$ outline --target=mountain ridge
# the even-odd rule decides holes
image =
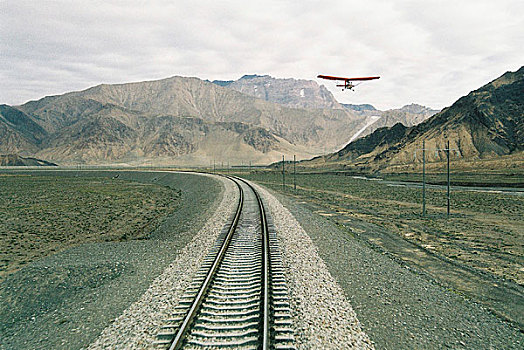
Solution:
[[[453,151],[459,158],[472,160],[511,155],[524,151],[524,66],[515,72],[507,72],[498,78],[460,98],[449,107],[418,125],[407,127],[397,124],[392,127],[381,128],[370,134],[347,145],[339,151],[323,157],[323,161],[338,163],[346,167],[350,166],[370,169],[376,171],[408,164],[421,163],[422,140],[424,140],[427,148],[426,161],[431,162],[443,161],[446,157],[445,152],[435,151],[445,149],[448,140]]]
[[[365,118],[343,110],[318,110],[296,109],[266,101],[195,78],[174,77],[160,80],[125,84],[101,84],[88,89],[55,96],[50,96],[15,107],[7,107],[12,113],[16,110],[23,116],[28,116],[28,123],[39,125],[46,137],[41,143],[27,141],[10,125],[6,124],[4,134],[11,133],[20,139],[17,147],[3,147],[11,151],[25,149],[49,159],[85,162],[135,161],[141,158],[173,158],[185,156],[184,162],[191,162],[190,153],[195,155],[195,161],[206,162],[217,157],[241,160],[249,158],[266,162],[278,158],[277,152],[295,153],[303,157],[311,156],[325,147],[336,149],[349,138],[344,130],[354,128],[364,122]],[[233,154],[228,153],[216,154],[214,146],[204,139],[208,137],[223,145],[219,149],[225,150],[230,149]],[[214,132],[222,136],[223,140],[208,134]],[[232,144],[227,146],[229,140]]]
[[[251,161],[262,163],[270,163],[280,158],[282,154],[296,154],[299,160],[342,148],[358,131],[364,135],[381,124],[374,119],[379,111],[369,114],[346,108],[336,102],[330,92],[313,81],[304,81],[292,79],[278,79],[262,75],[247,75],[240,79],[249,84],[258,84],[269,79],[269,84],[278,85],[283,97],[281,103],[259,98],[199,78],[174,76],[165,79],[119,84],[100,84],[87,89],[54,96],[49,96],[14,107],[6,106],[0,112],[0,136],[5,140],[0,145],[0,151],[36,156],[63,164],[72,163],[104,163],[121,162],[134,164],[153,161],[191,165],[206,164],[217,159],[229,159],[233,162]],[[306,86],[311,86],[311,91],[320,91],[321,101],[309,99],[312,108],[297,108],[283,100],[304,99],[299,91]],[[21,128],[7,121],[6,117],[16,114],[25,127]]]
[[[43,160],[31,157],[22,157],[16,154],[0,154],[0,166],[57,166],[57,164],[53,163]]]
[[[274,78],[268,75],[261,75],[253,74],[251,75],[246,75],[235,81],[214,81],[214,83],[256,98],[280,104],[288,107],[295,108],[330,109],[343,109],[343,107],[323,85],[318,85],[315,81],[290,78]]]

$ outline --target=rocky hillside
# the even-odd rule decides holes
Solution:
[[[292,108],[325,109],[343,109],[342,105],[338,103],[330,91],[326,89],[323,85],[318,85],[315,81],[309,80],[285,79],[280,79],[274,78],[268,75],[246,75],[235,81],[213,81],[215,84],[229,88],[244,94]]]
[[[225,122],[236,122],[263,128],[295,144],[315,148],[323,147],[332,148],[344,140],[348,131],[360,125],[365,119],[342,109],[338,110],[326,109],[309,109],[289,108],[240,93],[231,89],[222,87],[196,78],[173,77],[168,79],[148,82],[113,85],[102,85],[80,92],[71,94],[71,96],[92,100],[105,104],[110,104],[151,116],[162,115],[167,115],[198,118],[210,123]]]
[[[524,151],[524,66],[515,72],[508,72],[497,79],[461,98],[451,106],[420,124],[407,128],[399,124],[389,128],[382,128],[367,136],[351,143],[338,152],[324,158],[327,161],[344,163],[370,167],[376,169],[417,162],[421,162],[421,153],[422,141],[425,140],[428,151],[426,155],[429,162],[443,160],[446,153],[433,151],[444,148],[448,139],[456,157],[463,159],[481,159],[520,153]]]
[[[356,105],[352,104],[341,104],[337,102],[332,94],[322,85],[318,85],[315,81],[290,79],[280,79],[265,75],[246,75],[235,81],[212,81],[217,85],[226,87],[245,94],[293,108],[328,109],[342,109],[348,111],[352,114],[367,118],[360,128],[355,130],[353,135],[349,140],[367,135],[381,127],[394,125],[399,122],[408,127],[420,123],[440,111],[415,104],[408,105],[401,108],[382,111],[369,104]]]
[[[382,111],[369,104],[353,105],[355,104],[342,104],[338,103],[330,91],[326,89],[324,85],[319,85],[313,80],[281,79],[275,78],[268,75],[246,75],[235,81],[212,81],[217,85],[226,87],[245,94],[293,108],[344,109],[353,114],[366,117],[377,116],[382,117],[367,129],[362,135],[370,133],[380,127],[391,126],[399,122],[406,126],[412,126],[421,122],[440,111],[415,104],[408,105],[401,108]]]
[[[4,155],[0,155],[0,166],[56,166],[58,165],[47,161],[35,158],[29,157],[22,157],[16,154],[6,154]]]
[[[381,118],[374,126],[377,128],[382,127],[389,127],[393,126],[398,123],[400,123],[408,127],[416,125],[424,121],[439,112],[439,110],[435,110],[427,107],[416,104],[411,104],[403,107],[399,109],[392,109],[384,111],[380,114]]]
[[[373,126],[373,127],[369,133],[381,127],[389,127],[401,122],[405,126],[414,126],[424,121],[439,112],[439,110],[435,110],[418,104],[410,104],[398,109],[390,109],[385,111],[377,110],[374,106],[367,104],[356,105],[348,104],[343,104],[344,108],[351,110],[353,112],[363,116],[379,116],[380,118]]]
[[[344,108],[348,109],[361,116],[365,116],[368,118],[367,122],[362,129],[358,131],[350,140],[350,143],[355,140],[370,134],[376,130],[383,127],[390,127],[399,123],[407,127],[413,126],[418,124],[429,118],[440,111],[416,104],[407,105],[399,109],[392,109],[384,111],[378,110],[371,105],[367,104],[357,105],[347,104],[343,104]]]
[[[18,153],[25,152],[29,154],[38,151],[43,140],[47,136],[47,132],[38,124],[32,120],[29,116],[17,109],[6,105],[0,105],[0,152],[5,153]]]
[[[397,123],[392,127],[383,127],[376,130],[372,133],[349,144],[341,150],[326,158],[330,160],[341,160],[339,159],[355,160],[364,155],[383,152],[399,142],[407,135],[408,128],[401,123]]]
[[[282,154],[291,155],[296,154],[300,160],[339,149],[352,140],[367,134],[379,127],[399,121],[409,126],[425,117],[432,111],[422,106],[408,106],[398,110],[381,112],[369,106],[340,105],[327,89],[313,81],[254,76],[245,76],[237,81],[211,83],[197,78],[173,77],[161,80],[125,84],[101,85],[82,91],[47,97],[18,106],[0,106],[0,153],[13,153],[47,159],[63,164],[86,163],[118,163],[139,164],[155,162],[162,164],[207,165],[214,161],[269,163],[280,159]]]
[[[48,97],[19,106],[3,106],[0,110],[0,152],[8,153],[21,152],[63,163],[101,163],[116,162],[139,163],[153,159],[160,164],[173,163],[193,165],[208,165],[214,160],[229,160],[233,163],[248,161],[266,163],[279,159],[282,153],[295,154],[300,158],[308,157],[339,148],[348,142],[355,130],[365,124],[367,117],[358,115],[344,109],[313,109],[291,108],[243,94],[234,90],[195,78],[172,77],[167,79],[129,84],[101,85],[82,91]]]

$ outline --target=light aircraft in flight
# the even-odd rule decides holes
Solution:
[[[335,85],[338,87],[342,87],[342,92],[346,89],[353,90],[353,88],[360,84],[354,84],[354,81],[360,81],[358,82],[372,80],[381,78],[379,76],[371,77],[350,78],[322,75],[318,75],[317,78],[320,78],[329,80],[344,81],[344,85]]]

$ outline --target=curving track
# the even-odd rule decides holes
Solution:
[[[157,346],[169,349],[294,349],[294,342],[286,283],[284,276],[274,228],[266,214],[262,200],[254,188],[242,179],[228,177],[237,184],[240,194],[238,207],[229,227],[225,228],[217,240],[190,286],[186,291],[174,311],[171,319],[167,321],[158,336]]]

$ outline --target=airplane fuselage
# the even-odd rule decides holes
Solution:
[[[339,87],[343,87],[342,91],[346,90],[344,89],[354,90],[352,89],[356,86],[350,81],[346,81],[345,84],[341,85],[341,84],[335,86]]]

